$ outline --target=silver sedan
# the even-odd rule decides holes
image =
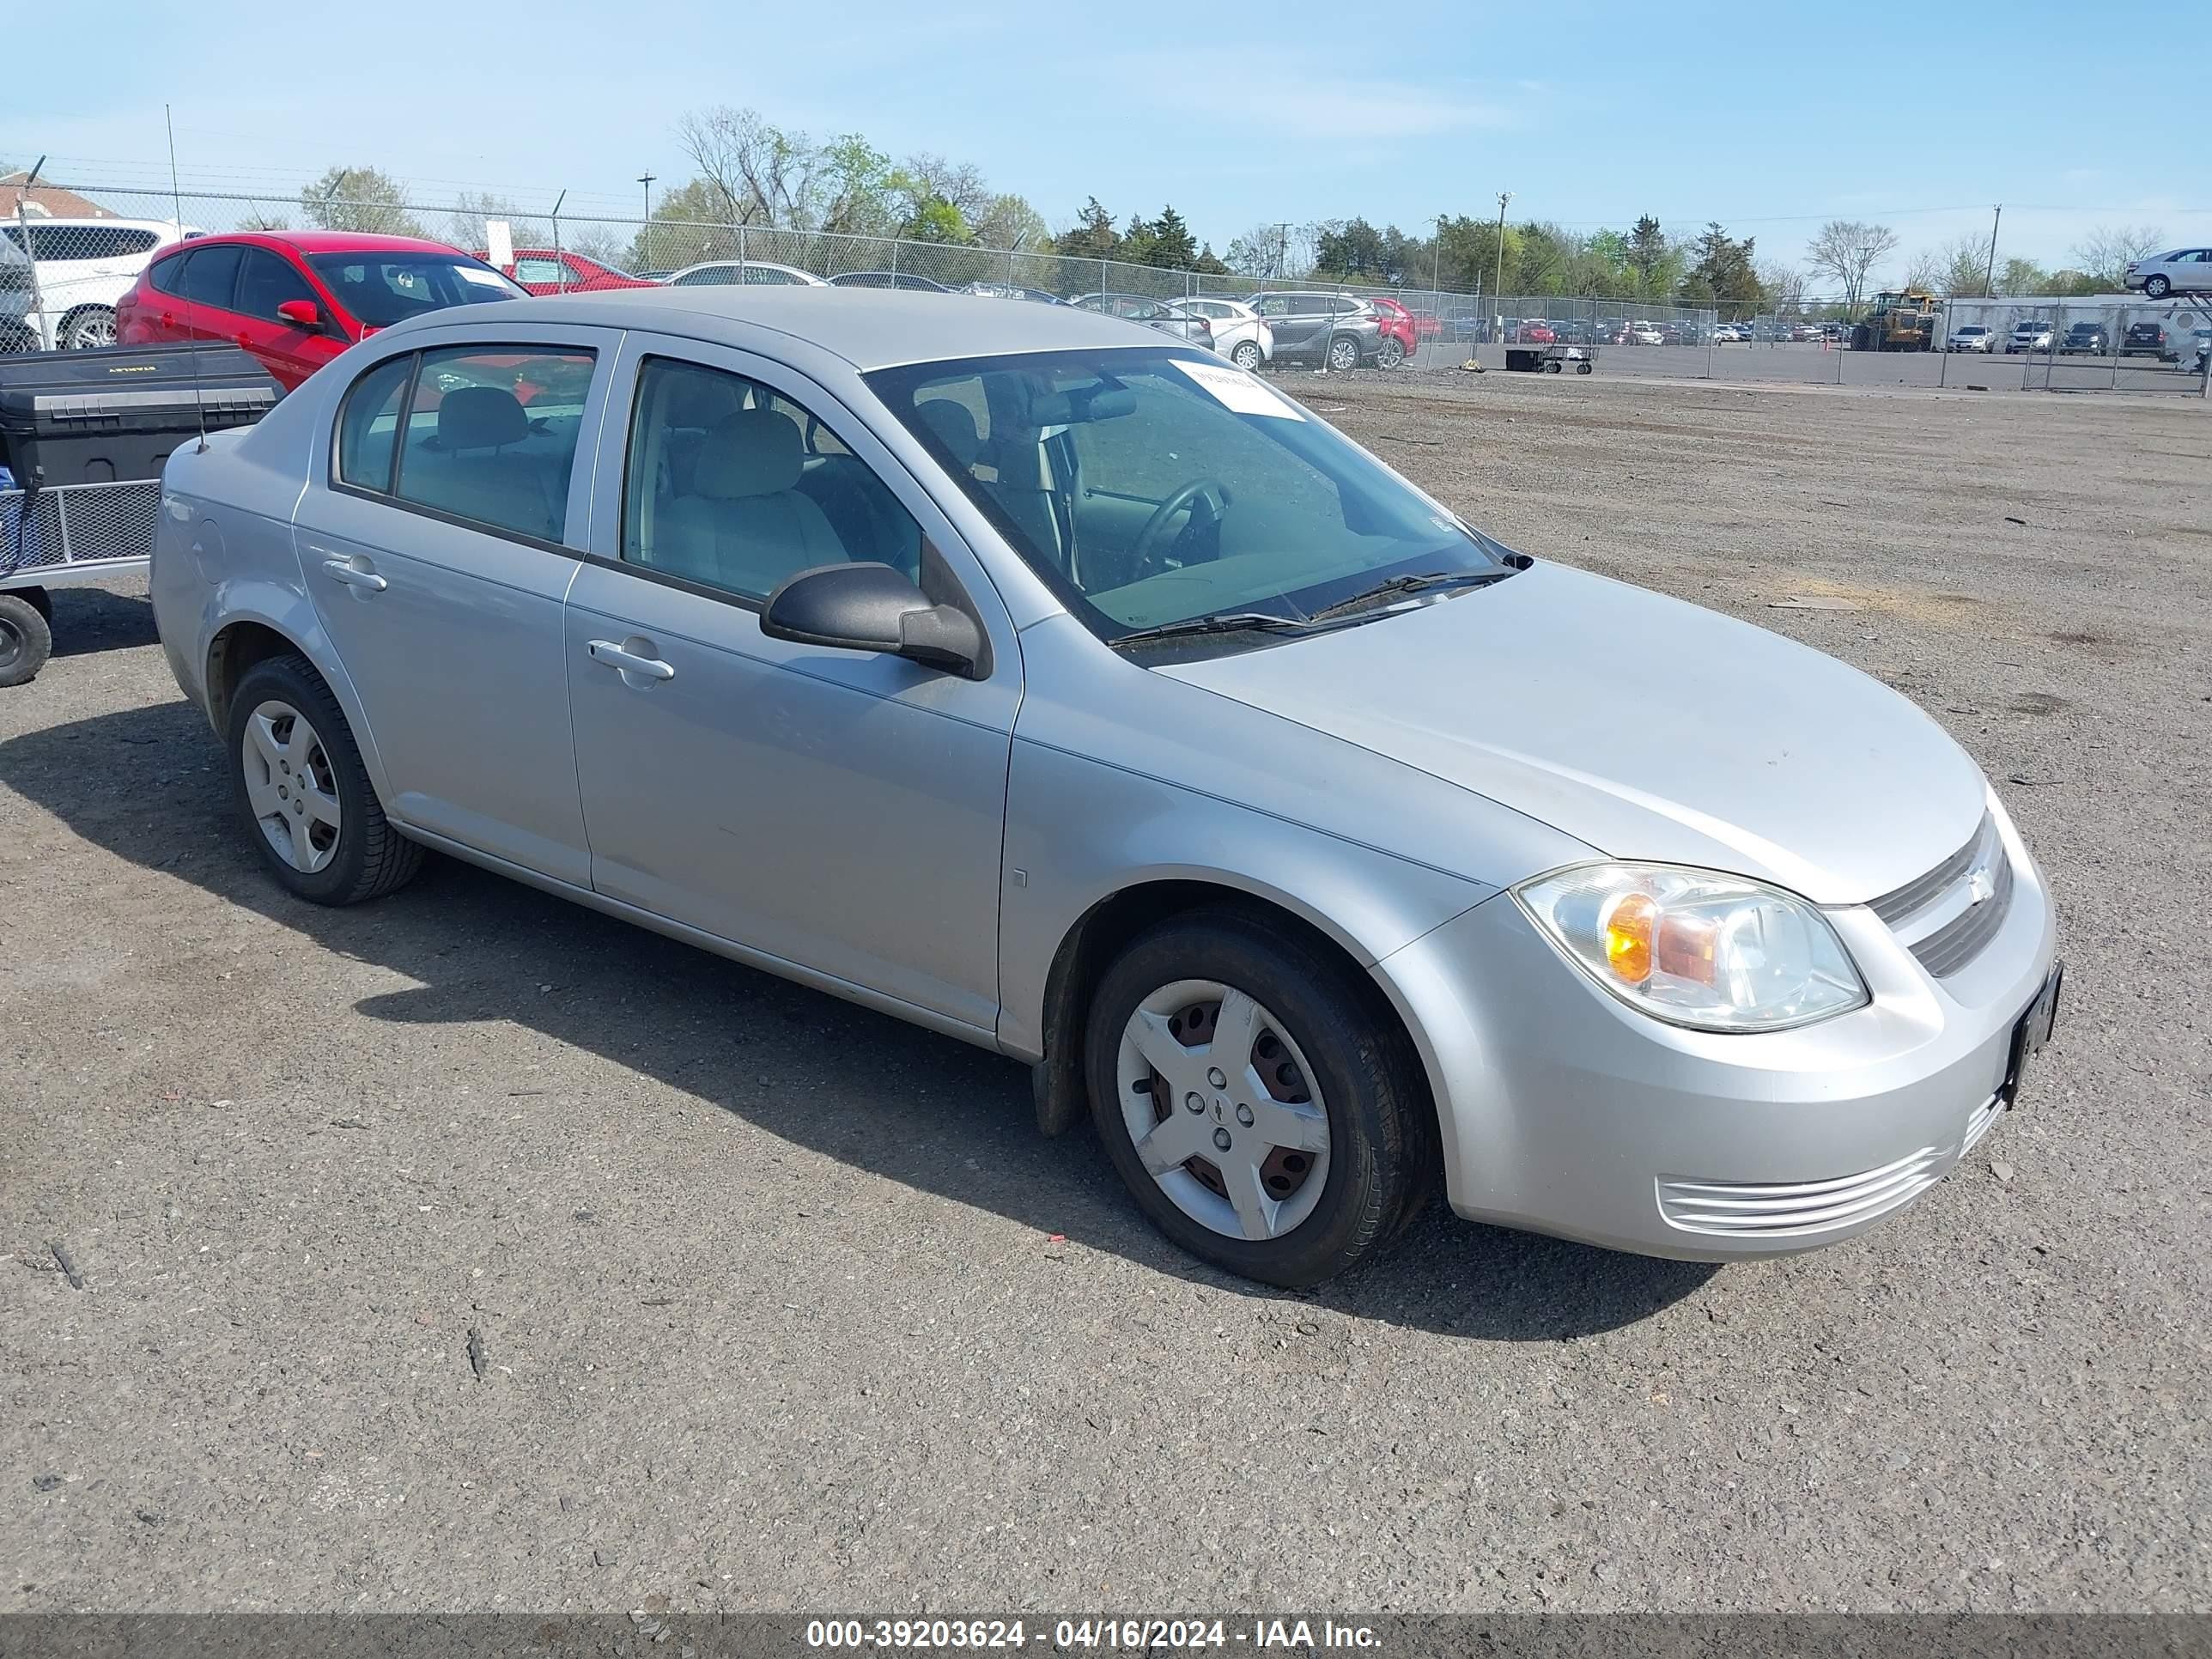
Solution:
[[[1911,702],[1826,656],[1714,613],[1506,550],[1266,384],[1184,342],[1086,311],[887,292],[709,287],[585,294],[444,312],[374,334],[319,372],[257,427],[180,449],[167,465],[152,590],[164,650],[222,742],[241,825],[275,879],[304,899],[343,905],[391,893],[430,848],[1001,1053],[1031,1067],[1042,1129],[1091,1124],[1140,1208],[1182,1247],[1235,1273],[1309,1285],[1372,1255],[1438,1190],[1460,1214],[1654,1254],[1710,1259],[1796,1251],[1852,1236],[1924,1193],[2011,1107],[2057,1007],[2054,918],[2043,877],[1974,763]]]

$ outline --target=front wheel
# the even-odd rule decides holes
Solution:
[[[1359,352],[1357,342],[1349,337],[1338,337],[1330,343],[1326,357],[1327,367],[1333,371],[1347,373],[1358,366]]]
[[[280,883],[298,897],[338,907],[381,896],[406,883],[420,866],[423,849],[398,835],[385,817],[343,712],[321,678],[306,658],[292,655],[264,660],[248,670],[231,697],[228,733],[234,799],[258,853]]]
[[[2168,278],[2161,275],[2154,275],[2146,280],[2145,291],[2148,296],[2154,300],[2162,300],[2167,297],[2171,291],[2171,283]]]
[[[1371,1256],[1417,1211],[1436,1175],[1426,1092],[1406,1042],[1345,971],[1296,934],[1265,918],[1227,911],[1201,913],[1169,921],[1133,942],[1104,975],[1091,1006],[1085,1045],[1085,1077],[1096,1127],[1139,1205],[1171,1240],[1214,1267],[1289,1288],[1314,1285]]]
[[[1256,372],[1262,364],[1263,355],[1256,342],[1247,340],[1236,344],[1231,355],[1231,360],[1237,368],[1250,372]]]
[[[51,654],[52,635],[48,620],[40,607],[22,593],[0,593],[0,689],[26,684],[36,676]]]

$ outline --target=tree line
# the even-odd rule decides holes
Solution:
[[[983,251],[1110,260],[1193,273],[1513,295],[1617,299],[1713,307],[1725,316],[1862,312],[1878,272],[1893,269],[1903,240],[1885,223],[1837,219],[1824,224],[1797,263],[1759,258],[1753,237],[1733,237],[1719,222],[1678,234],[1647,213],[1625,228],[1580,232],[1554,222],[1443,214],[1419,234],[1364,218],[1256,224],[1216,255],[1171,204],[1121,221],[1092,195],[1058,233],[1024,197],[994,188],[978,166],[921,151],[897,161],[856,131],[818,139],[745,108],[721,106],[683,115],[673,131],[690,174],[650,199],[643,225],[576,218],[562,221],[562,246],[622,268],[665,270],[753,247],[753,257],[775,257],[775,238],[742,241],[736,230],[901,240],[977,251],[976,275],[995,274]],[[1990,238],[1968,234],[1914,252],[1905,263],[1905,284],[1947,296],[2078,295],[2117,289],[2125,264],[2163,245],[2155,226],[2098,227],[2053,270],[2020,256],[1995,259]],[[334,167],[299,192],[299,217],[310,226],[427,236],[471,249],[484,246],[486,220],[516,222],[518,240],[546,216],[495,193],[465,192],[440,215],[409,206],[404,187],[373,167]],[[289,213],[255,221],[280,228]]]

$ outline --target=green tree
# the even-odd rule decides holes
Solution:
[[[965,220],[957,207],[939,195],[929,194],[913,204],[907,218],[898,226],[897,235],[905,240],[956,246],[969,245],[975,240]]]
[[[333,166],[299,192],[300,208],[309,223],[325,229],[428,238],[428,232],[405,204],[404,186],[374,167]]]
[[[1144,262],[1164,268],[1184,270],[1190,270],[1197,259],[1198,247],[1185,222],[1171,205],[1164,206],[1161,215],[1148,226],[1150,246]]]
[[[1077,224],[1054,239],[1054,251],[1066,257],[1094,259],[1116,258],[1121,250],[1121,238],[1115,228],[1111,213],[1094,196],[1088,198],[1085,208],[1079,213]]]
[[[1686,303],[1759,307],[1765,297],[1753,258],[1754,239],[1731,240],[1719,223],[1711,222],[1691,247],[1691,266],[1678,285],[1677,296]]]
[[[2051,274],[2034,261],[2015,256],[2006,259],[1996,270],[1996,293],[2006,295],[2039,295],[2050,291]]]
[[[1673,285],[1673,271],[1668,271],[1662,280],[1662,270],[1670,264],[1670,244],[1656,218],[1647,214],[1640,216],[1625,239],[1624,264],[1636,274],[1636,297],[1646,297]]]

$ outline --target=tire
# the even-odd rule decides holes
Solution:
[[[1358,342],[1350,336],[1339,336],[1331,340],[1327,349],[1325,359],[1326,367],[1333,372],[1350,372],[1360,364],[1360,354]]]
[[[1263,356],[1256,341],[1246,340],[1237,343],[1232,349],[1230,359],[1237,367],[1246,371],[1256,373],[1262,365]]]
[[[1589,361],[1583,361],[1577,363],[1577,372],[1581,374],[1589,374],[1594,372],[1594,366]]]
[[[1096,1127],[1139,1206],[1168,1237],[1193,1255],[1231,1273],[1283,1287],[1311,1287],[1370,1258],[1418,1212],[1437,1178],[1437,1134],[1425,1086],[1407,1040],[1352,977],[1298,934],[1265,916],[1221,909],[1176,917],[1133,941],[1101,978],[1088,1015],[1084,1068]],[[1241,993],[1251,1012],[1243,1062],[1228,1060],[1209,1075],[1210,1050],[1222,1042],[1221,1009]],[[1156,1162],[1192,1146],[1191,1155],[1154,1173],[1137,1143],[1170,1131]],[[1236,1098],[1243,1080],[1265,1116]],[[1194,1030],[1207,1040],[1194,1050],[1182,1035]],[[1136,1047],[1135,1030],[1147,1031],[1146,1052]],[[1162,1056],[1175,1077],[1152,1064]]]
[[[248,670],[232,696],[226,734],[234,800],[251,841],[280,884],[301,899],[332,906],[351,905],[392,892],[411,878],[422,864],[422,848],[391,827],[372,787],[344,715],[319,675],[303,656],[288,655],[262,661]],[[282,853],[272,818],[290,830]]]
[[[2163,275],[2154,275],[2146,280],[2144,290],[2148,297],[2154,300],[2164,300],[2171,293],[2171,281]]]
[[[0,592],[0,689],[25,684],[33,679],[51,655],[52,635],[48,619],[39,605],[24,593]]]
[[[60,348],[66,350],[98,349],[116,343],[116,319],[114,312],[106,307],[88,306],[64,319],[60,335]]]
[[[1378,350],[1377,360],[1378,366],[1385,369],[1400,368],[1407,359],[1407,353],[1402,343],[1394,336],[1386,337]]]

